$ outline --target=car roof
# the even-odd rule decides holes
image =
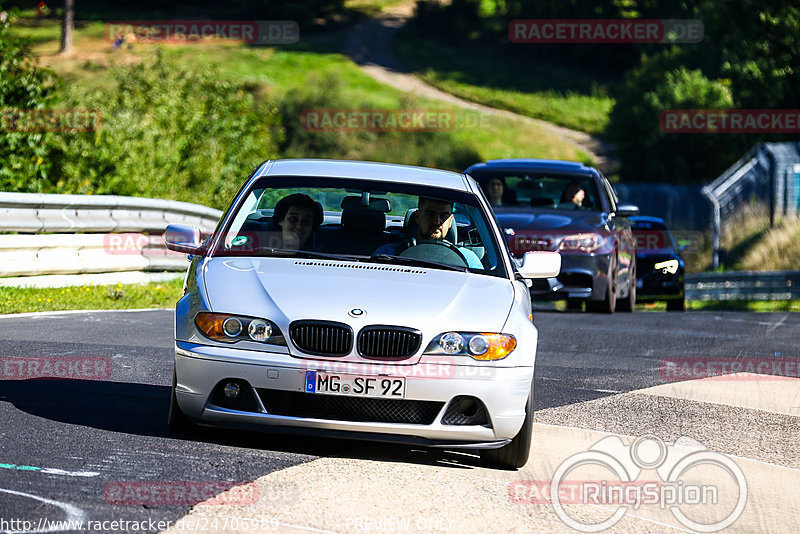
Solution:
[[[265,162],[256,173],[254,177],[271,176],[303,176],[347,178],[432,186],[465,191],[469,191],[466,177],[461,173],[429,168],[404,165],[373,162],[319,159],[286,159]]]
[[[572,172],[591,173],[594,169],[579,162],[559,160],[523,158],[516,159],[503,159],[489,160],[484,163],[478,163],[471,166],[464,172],[468,173],[477,170],[539,170],[567,172]]]

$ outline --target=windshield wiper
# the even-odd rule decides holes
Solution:
[[[468,266],[458,266],[417,258],[385,254],[377,254],[369,257],[366,261],[378,263],[399,263],[423,267],[430,267],[455,271],[462,272],[471,272]]]
[[[320,259],[329,259],[345,261],[358,261],[358,258],[350,256],[302,250],[262,247],[256,249],[256,255],[278,256],[293,257],[298,257]]]

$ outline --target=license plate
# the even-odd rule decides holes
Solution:
[[[305,392],[310,393],[361,397],[392,398],[401,399],[405,397],[405,377],[383,377],[339,374],[314,371],[307,371],[305,379]]]

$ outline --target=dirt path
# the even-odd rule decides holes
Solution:
[[[413,4],[404,4],[385,11],[377,17],[355,27],[350,31],[346,50],[348,55],[367,73],[380,82],[423,98],[437,100],[468,109],[533,124],[562,139],[589,155],[600,169],[607,173],[618,167],[618,162],[612,155],[613,145],[582,132],[555,125],[551,123],[504,110],[493,108],[465,100],[427,84],[412,73],[404,70],[398,63],[391,50],[391,41],[395,32],[401,28],[413,12]]]

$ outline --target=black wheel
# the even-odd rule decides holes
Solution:
[[[532,442],[534,411],[533,386],[532,384],[530,395],[525,407],[525,419],[520,430],[510,443],[500,448],[494,449],[484,449],[480,451],[481,460],[488,466],[509,470],[521,468],[526,464],[529,458]]]
[[[595,301],[586,301],[586,307],[587,311],[613,314],[616,308],[617,276],[616,257],[614,256],[611,262],[606,294],[604,300],[599,302]]]
[[[583,299],[571,298],[567,298],[567,310],[574,311],[582,311]]]
[[[173,380],[171,390],[171,396],[168,420],[168,425],[171,430],[176,433],[185,433],[190,431],[196,427],[185,415],[181,410],[178,404],[176,396],[176,390],[177,380],[175,370],[173,370]]]
[[[446,264],[460,266],[459,261],[464,267],[468,266],[468,261],[462,252],[457,246],[450,242],[445,240],[421,240],[401,253],[400,256],[406,256],[426,260],[435,261]]]
[[[681,297],[680,299],[670,300],[667,301],[667,311],[685,311],[685,297]]]
[[[618,303],[618,310],[624,312],[633,312],[635,308],[636,296],[636,265],[635,258],[632,262],[629,280],[629,289],[628,296]]]

